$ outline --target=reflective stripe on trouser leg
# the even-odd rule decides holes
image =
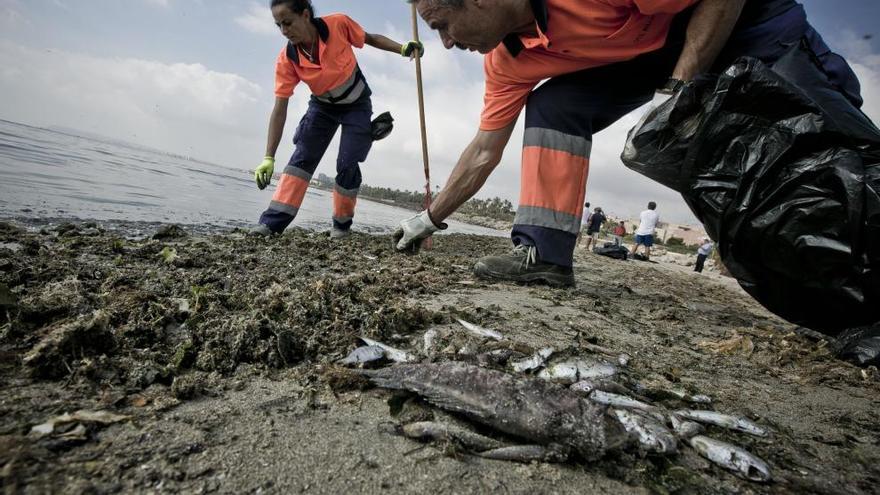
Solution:
[[[593,134],[602,130],[636,108],[651,100],[655,89],[666,79],[677,59],[677,53],[672,50],[659,50],[630,61],[577,72],[553,78],[531,93],[527,100],[520,204],[512,233],[513,244],[535,245],[539,261],[571,267],[580,223]]]
[[[540,261],[571,267],[571,257],[580,227],[580,212],[584,199],[588,171],[591,142],[583,137],[570,135],[552,129],[534,127],[526,129],[522,159],[520,203],[514,223],[514,242],[526,235],[536,247]]]
[[[349,190],[343,188],[336,184],[333,191],[333,202],[334,206],[333,217],[334,226],[339,229],[346,230],[351,226],[353,220],[357,199],[358,189]]]
[[[294,220],[301,205],[313,174],[331,141],[339,125],[336,118],[327,111],[320,103],[310,102],[308,110],[299,123],[293,139],[296,148],[288,164],[285,168],[268,209],[261,216],[259,223],[267,226],[272,232],[280,233]]]
[[[261,216],[260,223],[269,227],[273,232],[280,233],[294,220],[302,203],[312,176],[304,170],[297,167],[287,166],[284,171],[268,208]]]
[[[373,144],[370,118],[372,113],[371,106],[366,106],[362,108],[352,110],[341,116],[342,129],[339,153],[337,161],[337,173],[335,181],[334,198],[333,224],[336,229],[347,230],[352,226],[357,196],[362,180],[360,163],[365,161]]]

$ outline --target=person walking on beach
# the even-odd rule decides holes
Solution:
[[[342,238],[350,234],[358,192],[362,179],[360,164],[365,161],[373,143],[371,91],[366,79],[359,67],[352,48],[361,48],[366,45],[412,58],[423,55],[424,49],[421,43],[411,41],[402,45],[382,35],[366,33],[360,25],[344,14],[334,14],[317,18],[311,0],[271,0],[272,14],[281,33],[288,41],[277,57],[275,69],[275,104],[270,119],[265,157],[255,172],[256,185],[262,190],[270,184],[275,168],[275,157],[287,118],[288,103],[297,85],[303,81],[312,92],[307,112],[300,121],[293,138],[296,148],[282,174],[270,204],[260,217],[259,224],[252,232],[258,236],[282,233],[296,217],[313,174],[337,130],[341,125],[342,131],[334,190],[331,238]]]
[[[591,246],[595,247],[598,243],[598,238],[601,227],[607,219],[600,207],[596,207],[589,220],[587,228],[586,249],[589,250]]]
[[[640,224],[635,233],[635,246],[633,250],[633,256],[635,257],[639,250],[640,245],[645,247],[645,260],[650,260],[651,247],[654,245],[654,235],[656,227],[659,222],[659,215],[656,211],[657,204],[651,200],[648,205],[647,209],[640,213]]]
[[[623,240],[627,233],[625,223],[622,219],[614,228],[612,232],[613,236],[614,244],[620,246],[623,242]]]
[[[590,202],[585,202],[581,218],[581,227],[578,232],[577,237],[576,246],[580,246],[582,238],[589,224],[589,220],[592,214],[590,207]]]
[[[698,250],[696,262],[694,271],[701,274],[704,268],[704,264],[706,260],[711,253],[713,249],[714,245],[709,238],[701,238],[701,244]]]

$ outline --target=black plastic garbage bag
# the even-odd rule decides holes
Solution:
[[[602,247],[596,246],[593,250],[594,253],[616,259],[627,260],[630,253],[628,249],[620,245],[612,243],[605,243]]]
[[[834,353],[841,358],[851,361],[861,366],[880,366],[880,324],[869,327],[864,327],[849,329],[840,334],[832,346]]]
[[[880,320],[880,131],[831,85],[805,49],[797,46],[771,67],[749,58],[740,59],[720,76],[693,83],[651,112],[631,131],[622,158],[628,167],[680,192],[717,245],[724,264],[742,287],[766,308],[792,322],[835,336],[845,328],[870,325]]]

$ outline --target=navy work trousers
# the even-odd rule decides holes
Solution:
[[[295,219],[313,175],[338,128],[343,127],[337,161],[334,192],[333,224],[336,229],[348,230],[352,225],[356,200],[362,178],[360,163],[365,162],[372,145],[371,122],[372,108],[370,98],[366,97],[350,105],[332,105],[311,99],[307,112],[300,121],[294,136],[295,151],[284,170],[269,207],[261,216],[259,223],[267,226],[272,232],[280,233]]]

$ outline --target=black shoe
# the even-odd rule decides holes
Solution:
[[[863,367],[872,366],[880,366],[880,322],[871,326],[849,329],[841,333],[832,347],[832,349],[837,357]]]
[[[533,283],[541,283],[557,287],[573,287],[575,282],[572,268],[541,262],[536,258],[536,248],[532,246],[519,245],[514,248],[512,254],[504,256],[485,257],[477,261],[473,271],[478,277],[486,279]]]

